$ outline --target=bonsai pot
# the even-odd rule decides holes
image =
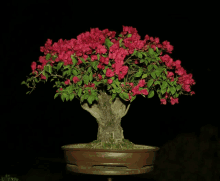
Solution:
[[[85,148],[86,144],[81,143],[79,144],[73,144],[61,146],[63,147],[65,160],[67,164],[66,167],[68,171],[72,172],[88,174],[107,175],[121,175],[140,174],[152,171],[155,158],[155,152],[159,150],[158,147],[142,145],[137,145],[132,149],[113,149]]]

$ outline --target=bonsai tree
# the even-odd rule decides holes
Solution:
[[[54,87],[58,88],[54,97],[60,96],[63,101],[73,100],[75,98],[79,99],[81,107],[95,117],[98,124],[98,129],[97,140],[87,144],[88,148],[106,148],[130,149],[134,148],[134,144],[128,140],[124,139],[123,130],[121,126],[121,119],[127,114],[131,102],[135,99],[137,95],[147,96],[151,99],[157,91],[161,104],[166,105],[168,100],[172,105],[178,103],[178,98],[180,94],[192,95],[196,93],[192,91],[190,86],[195,84],[191,74],[187,74],[185,70],[181,67],[181,60],[174,61],[168,54],[162,55],[164,51],[171,53],[174,47],[168,41],[164,41],[161,45],[158,37],[154,38],[146,35],[144,40],[141,40],[135,28],[123,26],[123,30],[119,35],[119,37],[115,37],[116,32],[106,29],[102,31],[97,28],[92,29],[88,32],[83,33],[77,36],[77,39],[65,40],[60,39],[57,43],[52,44],[52,40],[48,39],[44,47],[40,47],[40,51],[45,55],[39,57],[40,65],[33,61],[31,65],[32,71],[26,82],[24,80],[21,84],[26,84],[28,88],[32,88],[32,91],[28,91],[29,95],[36,87],[35,86],[39,81],[47,82],[51,76],[51,81],[56,80]],[[28,82],[32,82],[33,87],[29,86]],[[126,108],[126,101],[130,104]]]

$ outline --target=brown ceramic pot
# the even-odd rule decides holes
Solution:
[[[152,171],[156,153],[159,149],[158,147],[142,145],[136,145],[135,149],[120,150],[102,149],[83,148],[87,144],[74,144],[62,146],[62,148],[64,151],[65,160],[67,164],[67,170],[71,172],[82,173],[86,174],[109,175],[121,175],[140,174]],[[75,145],[80,145],[78,147]]]

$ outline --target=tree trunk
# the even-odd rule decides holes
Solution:
[[[123,130],[121,126],[121,118],[125,116],[130,106],[130,103],[127,108],[127,110],[125,103],[124,103],[117,97],[113,103],[108,102],[111,98],[111,95],[109,95],[105,92],[100,91],[100,93],[98,96],[99,99],[98,104],[96,103],[89,107],[88,103],[85,103],[81,105],[83,109],[88,111],[93,116],[96,118],[98,124],[98,128],[97,141],[103,143],[113,143],[111,142],[118,143],[123,142],[124,137],[123,132]]]

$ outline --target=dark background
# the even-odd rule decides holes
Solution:
[[[97,138],[98,126],[94,117],[88,112],[82,109],[78,99],[73,99],[73,101],[63,102],[60,97],[54,98],[57,88],[53,88],[54,82],[38,83],[35,90],[30,95],[25,93],[30,90],[20,83],[31,73],[31,62],[38,60],[43,54],[39,48],[46,43],[47,39],[51,39],[53,43],[61,39],[69,40],[84,32],[97,27],[102,30],[107,28],[112,31],[116,31],[117,35],[123,30],[122,25],[136,28],[142,40],[146,34],[153,37],[159,37],[161,43],[166,40],[175,47],[171,55],[174,61],[181,60],[181,64],[188,73],[192,73],[196,84],[190,89],[196,93],[192,96],[183,95],[179,96],[179,104],[171,105],[161,105],[157,95],[150,99],[139,96],[132,103],[126,116],[122,118],[121,124],[123,128],[125,138],[137,144],[151,145],[160,147],[180,134],[194,132],[198,134],[201,127],[208,123],[218,127],[217,107],[218,99],[217,78],[215,74],[217,60],[210,57],[218,51],[213,43],[215,38],[214,30],[216,25],[211,22],[216,15],[207,15],[203,11],[195,10],[191,7],[184,11],[175,8],[171,11],[155,11],[151,8],[134,5],[124,5],[117,8],[111,8],[111,3],[100,8],[92,4],[80,5],[73,3],[58,4],[45,1],[29,1],[28,3],[16,2],[5,4],[7,14],[2,15],[2,50],[1,57],[1,103],[0,140],[1,144],[0,148],[2,158],[10,159],[11,153],[20,159],[28,159],[39,155],[48,154],[63,157],[61,146],[68,144],[91,142]]]

